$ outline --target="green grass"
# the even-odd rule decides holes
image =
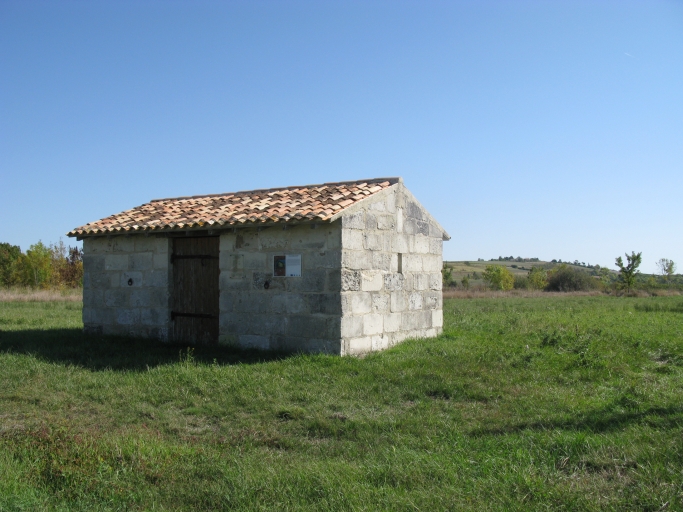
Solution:
[[[446,300],[444,334],[437,339],[406,342],[391,350],[361,359],[320,356],[275,356],[198,347],[194,350],[133,340],[87,336],[81,333],[79,303],[0,303],[0,510],[671,510],[683,510],[683,301],[682,297],[618,298],[601,296]]]

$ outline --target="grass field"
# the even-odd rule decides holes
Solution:
[[[0,302],[0,510],[657,510],[683,510],[683,297],[618,298],[601,295],[445,300],[445,332],[439,339],[406,342],[391,350],[361,359],[323,356],[269,356],[204,348],[190,350],[131,340],[82,335],[79,302]]]

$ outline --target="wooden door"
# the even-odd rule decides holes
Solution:
[[[173,252],[171,258],[173,269],[173,294],[171,315],[173,326],[173,340],[177,342],[185,342],[207,344],[218,342],[219,312],[219,237],[189,237],[173,239]]]

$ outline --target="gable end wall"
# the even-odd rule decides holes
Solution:
[[[341,326],[342,354],[359,354],[388,348],[407,338],[420,338],[437,336],[442,330],[442,248],[444,232],[431,219],[424,208],[400,184],[375,198],[369,199],[341,218],[342,224],[341,304],[342,312]]]

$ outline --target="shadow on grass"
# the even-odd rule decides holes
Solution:
[[[683,406],[679,405],[664,407],[651,407],[641,410],[624,410],[613,405],[609,405],[603,408],[577,415],[571,419],[553,420],[530,422],[522,422],[514,424],[473,430],[469,434],[474,436],[501,435],[512,434],[527,430],[536,431],[568,430],[587,431],[594,433],[605,433],[623,429],[633,424],[643,424],[659,428],[670,429],[683,427]]]
[[[107,369],[125,371],[145,370],[151,367],[174,363],[191,358],[196,363],[225,365],[242,364],[252,364],[285,359],[293,354],[264,352],[253,350],[240,350],[227,347],[164,343],[154,340],[84,334],[81,329],[49,329],[42,330],[0,331],[0,352],[8,352],[18,354],[30,354],[45,361],[78,366],[96,371]]]

